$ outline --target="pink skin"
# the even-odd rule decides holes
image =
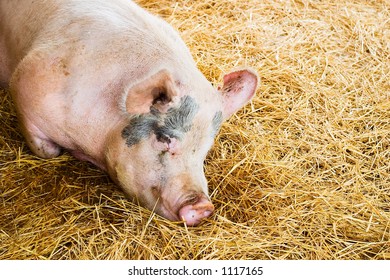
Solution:
[[[190,201],[182,205],[177,214],[173,214],[169,211],[165,212],[165,216],[171,216],[171,220],[183,220],[189,226],[195,226],[199,224],[204,218],[207,218],[213,214],[214,208],[213,204],[210,201],[205,195],[201,195],[196,197]],[[168,152],[172,156],[177,156],[180,151],[180,142],[174,138],[170,138],[170,143],[164,143],[158,142],[155,138],[153,141],[153,146],[154,148]]]
[[[189,204],[182,207],[179,211],[179,217],[183,220],[185,221],[188,226],[195,226],[199,224],[204,218],[208,218],[213,213],[214,209],[214,207],[207,198],[202,197],[201,199],[194,204]]]
[[[203,219],[211,216],[214,209],[209,197],[207,183],[203,169],[203,162],[218,130],[221,121],[226,120],[249,101],[255,93],[258,80],[256,73],[248,69],[239,70],[223,76],[223,84],[217,91],[199,71],[188,49],[175,30],[163,20],[150,14],[129,0],[96,1],[86,0],[16,1],[0,1],[0,85],[9,85],[22,132],[32,152],[43,158],[52,158],[58,156],[62,149],[68,149],[77,158],[91,162],[108,173],[113,180],[129,195],[137,198],[142,205],[173,221],[184,221],[189,226],[198,225]],[[184,96],[190,96],[197,109],[179,136],[157,138],[152,128],[163,125],[166,115],[180,107],[180,102]],[[122,135],[134,116],[151,115],[151,107],[161,113],[160,119],[150,128],[141,126],[139,139],[132,144],[131,135]],[[216,116],[222,118],[215,123]]]
[[[153,144],[152,146],[154,149],[163,151],[168,152],[172,155],[177,155],[181,148],[180,146],[180,142],[177,139],[173,138],[169,138],[170,142],[168,143],[160,142],[155,138],[153,138]]]

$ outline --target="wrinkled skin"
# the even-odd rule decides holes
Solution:
[[[244,69],[224,75],[223,84],[219,89],[215,89],[198,70],[187,48],[176,32],[164,21],[148,13],[129,0],[104,1],[96,0],[57,0],[45,1],[1,0],[0,5],[0,83],[4,86],[9,85],[16,109],[21,129],[31,150],[42,158],[58,157],[62,148],[69,150],[77,158],[89,161],[109,173],[110,177],[129,195],[138,199],[142,205],[173,221],[184,220],[188,226],[195,226],[213,213],[214,207],[210,200],[203,168],[203,162],[222,123],[251,99],[255,92],[258,78],[253,71]]]

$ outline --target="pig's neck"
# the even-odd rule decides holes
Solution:
[[[57,123],[50,127],[46,126],[48,133],[54,141],[68,151],[75,157],[83,161],[89,161],[101,169],[107,171],[105,153],[110,137],[114,133],[120,133],[120,127],[126,118],[121,112],[114,94],[106,99],[100,94],[96,94],[93,98],[91,95],[88,99],[85,95],[78,102],[74,102],[77,106],[72,107],[70,113],[64,113],[66,121]]]
[[[104,128],[103,126],[95,131],[91,129],[86,128],[84,135],[86,137],[84,139],[88,138],[91,139],[84,142],[82,138],[74,141],[65,147],[65,149],[68,149],[73,156],[80,160],[90,162],[101,169],[107,171],[105,152],[108,140],[106,136],[113,132],[110,132],[109,125]]]

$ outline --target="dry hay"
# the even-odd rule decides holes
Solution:
[[[179,30],[194,55],[199,67],[213,83],[218,84],[223,74],[235,67],[249,65],[258,70],[262,82],[254,101],[225,123],[207,160],[205,169],[217,213],[198,228],[187,228],[159,217],[127,200],[106,175],[88,163],[77,161],[66,153],[56,159],[43,160],[31,155],[17,127],[15,116],[9,97],[1,91],[0,156],[0,259],[390,259],[390,170],[389,166],[390,116],[390,3],[386,0],[298,1],[259,0],[191,1],[157,1],[141,0],[141,5],[164,18]]]

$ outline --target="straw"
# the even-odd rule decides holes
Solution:
[[[12,103],[7,90],[0,91],[0,259],[390,259],[390,79],[390,5],[388,1],[293,1],[257,0],[193,1],[143,0],[138,2],[148,10],[163,17],[178,30],[189,47],[200,69],[213,84],[220,85],[224,74],[235,68],[249,66],[258,71],[261,81],[256,98],[224,124],[204,165],[211,195],[216,210],[213,216],[196,228],[188,228],[160,217],[141,207],[124,196],[123,192],[111,182],[107,175],[90,164],[78,161],[66,153],[55,159],[45,160],[35,157],[27,147],[18,127]]]

